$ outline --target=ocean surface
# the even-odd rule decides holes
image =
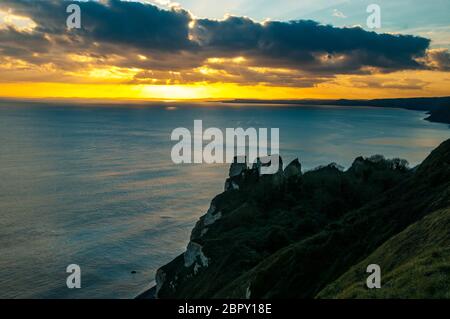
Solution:
[[[280,128],[280,154],[286,163],[298,156],[305,170],[333,162],[348,167],[356,157],[378,154],[406,159],[415,167],[441,142],[450,137],[449,125],[424,122],[425,113],[398,109],[358,107],[298,107],[229,105],[217,103],[189,104],[161,103],[148,106],[126,105],[33,105],[2,101],[0,105],[0,298],[132,298],[149,287],[157,269],[184,251],[194,224],[206,211],[212,198],[222,191],[228,171],[228,164],[172,164],[170,153],[174,143],[170,139],[172,130],[178,127],[193,128],[194,119],[202,119],[204,127]],[[66,266],[77,263],[81,268],[81,289],[67,289],[66,284]]]

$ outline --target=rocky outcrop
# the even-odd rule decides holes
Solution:
[[[186,252],[184,254],[184,265],[186,268],[190,267],[195,264],[196,264],[200,267],[207,267],[208,265],[208,259],[204,254],[202,250],[202,246],[192,241],[188,244]]]
[[[230,178],[237,177],[241,176],[247,169],[247,161],[246,157],[235,157],[233,162],[230,167],[229,172],[229,176]]]
[[[281,174],[283,171],[283,161],[281,157],[281,156],[275,154],[275,155],[258,158],[257,158],[255,163],[253,165],[253,169],[256,170],[259,176],[264,175],[270,175]],[[263,168],[267,169],[267,173],[263,171]],[[271,169],[269,168],[274,167]]]
[[[246,187],[250,187],[260,180],[270,181],[275,185],[282,183],[284,177],[283,168],[283,159],[278,155],[273,155],[270,157],[257,158],[251,169],[245,158],[240,158],[240,161],[236,156],[230,167],[229,176],[225,183],[225,191],[239,190]],[[274,166],[273,174],[264,174],[262,168],[270,168],[274,161],[277,161],[278,167]],[[301,171],[301,165],[297,168]],[[296,165],[291,163],[290,166],[294,166]]]
[[[301,165],[298,159],[296,159],[293,161],[285,168],[284,173],[284,177],[288,179],[292,178],[296,178],[300,177],[302,173],[301,169]]]
[[[222,216],[220,211],[217,211],[216,207],[214,205],[212,203],[207,213],[204,218],[204,220],[203,222],[205,226],[207,226],[211,225],[221,218],[221,216]]]

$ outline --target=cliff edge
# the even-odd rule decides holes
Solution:
[[[434,150],[420,166],[413,169],[402,159],[386,159],[382,156],[358,157],[346,171],[334,163],[303,173],[299,160],[294,161],[273,175],[260,175],[258,165],[232,164],[223,193],[215,197],[205,215],[200,218],[193,230],[186,251],[157,271],[156,298],[412,298],[416,297],[449,298],[450,261],[448,224],[450,217],[450,139]],[[365,286],[367,276],[366,269],[368,263],[379,264],[382,270],[382,289],[370,290]]]

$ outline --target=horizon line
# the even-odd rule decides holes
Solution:
[[[46,102],[65,102],[69,101],[73,103],[110,103],[114,104],[119,103],[133,103],[137,104],[157,102],[164,103],[190,102],[205,103],[211,102],[234,103],[250,103],[254,104],[263,103],[269,103],[280,104],[288,102],[290,103],[303,102],[323,102],[346,101],[365,101],[388,100],[402,100],[425,99],[441,99],[450,98],[450,95],[445,95],[443,96],[425,96],[403,97],[385,97],[365,99],[351,98],[344,98],[346,97],[332,99],[310,98],[286,99],[272,99],[250,98],[175,98],[171,99],[163,98],[101,98],[61,97],[47,97],[43,98],[27,97],[0,97],[0,102],[8,102],[12,101],[17,102],[33,103]]]

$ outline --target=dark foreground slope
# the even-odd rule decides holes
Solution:
[[[195,226],[186,252],[157,271],[157,298],[296,298],[335,297],[449,297],[450,263],[448,249],[449,238],[448,227],[450,200],[450,139],[437,148],[417,169],[409,170],[401,160],[386,160],[379,156],[366,159],[358,157],[347,171],[343,172],[334,164],[303,174],[299,163],[295,161],[284,170],[270,176],[259,176],[257,168],[247,169],[238,164],[232,164],[225,191],[214,199],[209,210]],[[386,290],[371,294],[364,287],[368,262],[381,265]],[[406,288],[404,282],[411,282],[413,286]],[[440,284],[442,279],[448,284]]]

